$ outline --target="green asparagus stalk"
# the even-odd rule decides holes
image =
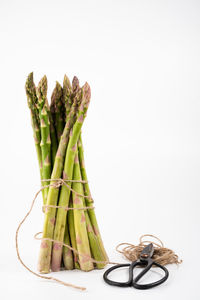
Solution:
[[[63,85],[63,93],[62,102],[64,103],[65,107],[65,119],[67,120],[68,117],[70,112],[73,101],[72,92],[72,87],[70,81],[66,75],[64,76]]]
[[[106,263],[100,263],[105,261],[105,257],[103,253],[102,252],[97,236],[95,234],[90,221],[87,211],[85,213],[86,226],[89,240],[89,242],[91,250],[92,256],[97,262],[95,265],[98,268],[96,269],[101,269],[105,267]],[[85,207],[85,202],[83,202],[84,204]],[[98,262],[99,261],[99,264]]]
[[[85,217],[86,225],[89,241],[90,246],[91,250],[92,256],[97,262],[95,265],[98,269],[101,269],[105,267],[106,263],[97,263],[99,262],[97,261],[101,262],[105,261],[105,257],[104,253],[103,253],[97,237],[92,226],[88,213],[88,209],[84,211]],[[79,168],[79,172],[81,176],[80,164],[80,160],[78,166]],[[84,197],[83,200],[83,205],[86,206],[86,202]],[[84,188],[81,189],[84,191]]]
[[[79,137],[83,122],[86,116],[87,111],[90,100],[90,86],[86,83],[82,89],[83,93],[83,97],[78,113],[77,120],[74,125],[73,128],[67,149],[65,160],[63,175],[63,179],[73,180],[73,172],[74,160],[76,152],[76,145]],[[52,270],[55,271],[59,270],[61,261],[62,253],[62,244],[64,236],[64,232],[66,223],[66,214],[67,214],[66,210],[58,208],[57,212],[56,223],[54,233],[54,240],[62,242],[54,242],[52,254]],[[70,190],[64,184],[61,189],[59,200],[59,206],[68,206],[70,194]],[[71,187],[71,183],[69,181],[68,185]]]
[[[77,77],[74,77],[72,82],[72,86],[67,76],[65,74],[63,82],[63,92],[62,103],[64,103],[66,109],[65,112],[65,117],[67,118],[71,109],[71,106],[73,102],[74,97],[76,97],[79,90],[79,81]],[[78,262],[78,258],[76,254],[74,252],[74,257],[75,263],[74,261],[75,268],[76,268],[80,269]],[[73,244],[76,246],[74,242],[75,241],[75,237],[74,224],[72,230],[73,231],[72,234],[74,239]],[[65,248],[67,247],[63,247],[63,259],[65,255]],[[70,219],[67,216],[67,220]],[[68,221],[67,221],[67,225],[68,225]],[[73,220],[70,221],[73,222]],[[67,226],[66,227],[67,229]],[[67,269],[67,266],[66,267]]]
[[[77,247],[75,231],[74,222],[74,217],[73,210],[69,210],[67,216],[69,228],[70,238],[73,249],[75,249],[77,252]],[[74,265],[76,269],[80,269],[80,266],[78,262],[78,256],[76,252],[74,250],[73,254],[74,258]],[[69,207],[71,208],[73,207],[72,196],[72,195],[70,196]]]
[[[43,179],[49,179],[51,176],[51,147],[50,128],[50,124],[48,112],[47,91],[47,79],[45,75],[40,81],[36,90],[38,101],[39,116],[40,120],[41,136],[41,144],[40,142],[42,157],[43,168],[42,172],[43,176],[42,175]],[[45,200],[44,198],[44,203],[45,205],[46,201],[48,193],[48,188],[45,188],[44,190]],[[48,181],[44,181],[42,185],[48,185],[49,183]]]
[[[88,183],[85,183],[84,186],[84,190],[85,196],[87,196],[90,198],[85,198],[85,200],[86,206],[90,206],[89,207],[93,206],[93,200],[92,200],[89,186],[88,181],[85,165],[84,158],[84,152],[81,134],[78,142],[78,151],[80,164],[81,172],[82,179]],[[101,236],[95,213],[93,209],[89,209],[88,212],[89,217],[95,234],[98,240],[103,256],[101,260],[102,261],[107,261],[108,259],[108,257],[105,250]]]
[[[38,98],[37,100],[36,92],[36,88],[33,79],[33,72],[28,75],[28,76],[25,87],[26,91],[27,98],[28,104],[31,114],[31,121],[33,130],[33,134],[34,138],[36,151],[39,165],[40,173],[40,178],[42,181],[43,177],[43,171],[42,154],[40,145],[41,139],[40,125],[39,112],[37,108]],[[45,202],[45,194],[43,189],[42,191],[43,203]]]
[[[56,133],[53,120],[50,110],[49,106],[47,106],[49,119],[50,123],[50,130],[51,146],[51,165],[53,166],[55,161],[55,157],[57,152],[58,144]]]
[[[63,91],[61,85],[57,82],[56,81],[56,85],[53,91],[51,98],[51,111],[53,112],[54,116],[54,122],[56,130],[57,138],[58,142],[60,141],[61,135],[62,135],[65,123],[65,115],[64,111],[65,111],[63,103],[63,98],[62,100],[63,95]]]
[[[74,268],[73,255],[72,250],[66,247],[63,247],[63,260],[65,268],[65,269],[70,270],[72,270]],[[70,246],[71,246],[69,231],[68,218],[67,219],[67,226],[65,226],[64,243]]]
[[[86,210],[84,211],[85,217],[86,225],[89,241],[90,246],[93,258],[97,261],[105,261],[105,259],[106,259],[99,243],[99,241],[97,237],[94,232],[90,219],[88,215],[88,211]],[[78,151],[82,152],[81,153],[81,157],[83,160],[83,154],[82,139],[81,141],[79,137],[79,144]],[[96,263],[96,267],[99,269],[102,269],[105,265],[106,264],[100,263]],[[79,159],[78,165],[79,169],[78,173],[81,174],[80,165],[80,161]],[[83,206],[86,206],[85,199],[85,198],[82,199],[83,203]],[[82,189],[82,193],[84,191],[83,187]],[[82,159],[82,164],[84,164],[83,161]],[[81,150],[80,148],[81,146]],[[81,178],[82,180],[82,177]]]
[[[81,196],[77,194],[79,194],[83,195],[84,192],[82,183],[78,182],[74,182],[72,185],[73,190],[76,191],[72,194],[73,200],[73,206],[75,209],[73,210],[74,214],[74,222],[76,239],[78,254],[79,252],[79,262],[81,270],[88,271],[92,270],[94,267],[93,268],[93,263],[91,261],[91,257],[90,246],[87,232],[85,214],[84,210],[80,210],[80,208],[84,207],[84,198]],[[81,175],[78,156],[78,151],[76,150],[74,165],[73,178],[78,181],[82,180]]]
[[[71,110],[67,117],[67,121],[62,135],[60,141],[56,155],[55,161],[51,177],[52,181],[56,179],[61,178],[62,173],[64,164],[64,159],[66,154],[66,150],[68,143],[70,131],[72,126],[74,122],[74,118],[77,112],[77,107],[80,101],[79,97],[75,97]],[[49,273],[50,269],[51,254],[52,246],[52,242],[44,239],[41,243],[38,264],[38,271],[42,273]],[[48,238],[53,239],[53,234],[55,221],[55,217],[56,209],[54,208],[46,208],[46,210],[43,231],[43,238]],[[47,201],[47,205],[57,205],[58,198],[59,192],[59,188],[52,185],[49,189]]]
[[[40,130],[39,113],[36,106],[37,104],[36,88],[33,79],[33,73],[30,73],[27,78],[26,82],[25,87],[27,98],[28,106],[30,110],[31,116],[31,120],[33,131],[34,138],[36,151],[39,165],[41,180],[42,178],[42,155],[40,145],[41,139]]]
[[[55,88],[54,89],[51,96],[50,109],[51,115],[53,120],[54,128],[56,129],[55,113],[54,101],[53,103],[52,98]]]

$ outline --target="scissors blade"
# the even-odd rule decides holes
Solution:
[[[142,251],[140,255],[140,258],[150,258],[152,257],[154,252],[154,248],[152,243],[151,243],[145,247]]]

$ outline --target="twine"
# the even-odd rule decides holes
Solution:
[[[35,234],[34,237],[37,240],[46,240],[52,242],[58,243],[63,246],[69,249],[79,255],[94,263],[105,264],[120,264],[117,262],[112,262],[107,260],[105,261],[98,261],[94,259],[87,255],[80,253],[74,248],[60,241],[49,238],[45,238],[39,237],[37,236],[41,234],[44,232],[39,232]]]
[[[42,207],[43,209],[48,208],[61,208],[67,211],[72,210],[86,210],[93,209],[96,207],[92,206],[88,206],[76,208],[65,206],[49,205],[43,205]]]
[[[65,185],[70,191],[74,193],[78,196],[81,196],[85,198],[89,198],[90,200],[90,202],[94,202],[93,198],[89,195],[85,195],[78,193],[65,182],[77,183],[81,183],[85,184],[89,182],[88,181],[82,180],[65,180],[61,178],[57,179],[42,179],[41,182],[50,182],[54,181],[54,183],[52,184],[46,185],[42,187],[46,188],[51,187],[58,188],[62,186],[63,185]]]
[[[155,248],[154,251],[153,259],[157,262],[163,265],[174,263],[179,264],[183,261],[178,259],[178,257],[171,249],[165,248],[161,240],[156,237],[155,235],[146,234],[141,236],[139,245],[136,246],[132,244],[128,243],[121,243],[117,245],[116,250],[120,253],[124,255],[128,260],[133,261],[137,260],[139,258],[141,251],[145,248],[146,244],[152,242]],[[18,240],[19,231],[22,225],[30,214],[34,206],[36,200],[41,191],[47,188],[51,187],[58,188],[64,185],[71,191],[77,195],[81,196],[85,198],[90,198],[92,203],[94,202],[91,196],[87,196],[82,194],[77,193],[74,189],[69,186],[66,182],[72,182],[81,183],[85,184],[88,181],[77,180],[51,179],[45,179],[44,181],[48,182],[55,181],[47,185],[41,187],[36,193],[29,209],[25,216],[19,224],[16,231],[15,239],[16,247],[16,251],[18,259],[23,266],[31,273],[36,276],[43,279],[52,280],[63,285],[84,291],[86,288],[62,281],[54,277],[42,275],[33,271],[25,264],[21,258],[19,251]],[[47,240],[51,242],[55,242],[69,249],[80,256],[87,258],[90,261],[94,263],[111,264],[120,264],[116,262],[106,261],[98,261],[84,254],[79,253],[76,249],[60,241],[54,240],[54,239],[38,237],[39,234],[43,234],[41,232],[34,234],[34,238],[38,240]],[[81,210],[94,209],[94,206],[88,206],[77,208],[73,208],[65,206],[51,205],[43,205],[43,208],[60,208],[66,210]],[[142,239],[147,236],[155,238],[160,244],[150,241],[143,241]],[[122,246],[126,246],[122,250],[118,249]]]
[[[55,277],[42,275],[33,271],[25,264],[21,258],[19,251],[18,240],[19,231],[22,225],[28,217],[30,214],[34,206],[36,200],[41,191],[45,189],[46,188],[53,187],[58,188],[63,185],[64,185],[77,195],[81,196],[85,198],[90,198],[93,203],[93,199],[89,196],[83,195],[78,193],[67,184],[66,182],[88,183],[86,182],[88,181],[78,180],[73,180],[53,179],[47,179],[41,181],[55,181],[54,183],[46,185],[40,188],[36,193],[29,209],[25,216],[19,224],[16,231],[15,239],[16,251],[18,259],[23,266],[31,273],[40,278],[56,281],[58,283],[62,284],[62,285],[70,287],[84,291],[86,288],[62,281],[56,278]],[[34,238],[38,240],[48,240],[52,242],[56,242],[71,250],[79,255],[84,257],[94,263],[111,264],[118,264],[118,263],[107,261],[97,261],[94,259],[78,252],[77,250],[66,244],[62,242],[58,241],[48,238],[38,238],[38,235],[42,233],[43,232],[39,232],[34,235]],[[94,209],[93,205],[88,207],[87,206],[79,208],[71,208],[63,206],[51,205],[45,205],[42,207],[49,208],[47,207],[56,208],[62,208],[66,210],[73,210],[77,209],[79,210]]]
[[[130,243],[121,243],[116,246],[116,251],[122,254],[126,258],[131,261],[135,261],[139,259],[141,251],[151,242],[154,246],[153,260],[158,263],[162,265],[172,264],[174,263],[178,265],[178,264],[182,263],[182,260],[179,260],[178,255],[172,250],[165,247],[164,246],[163,242],[157,237],[153,235],[149,234],[145,234],[140,237],[138,245],[134,245]],[[151,240],[143,240],[144,236],[145,238],[147,237],[153,238],[158,242],[155,242]],[[120,247],[122,247],[121,251]]]

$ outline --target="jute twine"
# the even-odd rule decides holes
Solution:
[[[50,182],[54,182],[47,185],[42,186],[36,193],[29,209],[25,216],[19,224],[17,228],[15,237],[17,257],[20,262],[29,272],[38,277],[43,279],[52,280],[63,285],[84,291],[87,288],[68,283],[54,277],[50,276],[42,275],[31,270],[23,261],[21,257],[19,252],[18,239],[19,231],[22,225],[30,214],[33,208],[37,198],[41,191],[45,189],[50,187],[59,188],[64,185],[72,192],[79,196],[86,198],[90,198],[90,202],[92,203],[94,202],[91,196],[88,196],[78,193],[66,182],[75,183],[73,182],[85,184],[89,182],[81,180],[65,180],[60,178],[58,179],[46,179],[41,181]],[[147,234],[142,236],[141,236],[139,245],[136,246],[132,244],[126,243],[121,243],[117,245],[116,250],[124,255],[128,260],[133,261],[138,259],[141,251],[147,243],[150,243],[150,241],[142,241],[143,237],[147,236],[149,237],[153,237],[158,240],[160,244],[153,242],[155,249],[153,259],[154,257],[155,261],[163,265],[167,264],[174,263],[178,264],[182,262],[178,260],[178,256],[171,250],[164,247],[162,241],[156,237],[152,235]],[[94,263],[111,264],[120,264],[117,262],[112,262],[108,260],[104,261],[98,261],[86,255],[80,253],[72,247],[62,242],[52,239],[39,237],[39,235],[43,233],[41,232],[34,234],[34,238],[38,240],[47,240],[51,242],[55,242],[69,249],[80,256],[87,258],[90,261]],[[49,207],[50,208],[58,208],[66,210],[83,210],[94,209],[94,206],[86,206],[78,208],[69,207],[65,206],[53,205],[43,205],[43,211],[47,211]],[[121,249],[119,249],[121,246],[126,246]]]
[[[54,181],[54,182],[47,185],[41,187],[35,195],[30,208],[23,219],[22,220],[19,224],[17,228],[15,237],[16,249],[18,259],[23,266],[30,272],[36,276],[44,279],[56,281],[56,282],[61,284],[65,286],[72,287],[81,290],[86,290],[86,288],[62,281],[56,278],[55,277],[42,275],[31,270],[23,261],[21,257],[19,252],[18,239],[19,231],[22,225],[28,217],[30,214],[33,208],[37,198],[41,191],[47,188],[51,187],[58,188],[64,185],[71,191],[77,195],[86,198],[90,198],[90,201],[93,202],[92,196],[88,196],[81,194],[78,193],[70,187],[71,186],[67,184],[67,182],[71,182],[71,183],[75,182],[84,184],[88,182],[87,181],[79,180],[73,180],[53,179],[46,179],[41,181]],[[80,256],[87,258],[89,260],[94,263],[111,264],[119,264],[114,262],[108,261],[98,261],[92,258],[78,252],[77,250],[70,246],[62,242],[54,240],[54,239],[38,237],[39,234],[43,234],[41,232],[34,234],[34,238],[38,240],[47,240],[49,241],[58,243],[63,246],[66,247]],[[86,206],[79,208],[72,208],[64,206],[50,205],[45,205],[44,204],[43,209],[47,210],[49,208],[60,208],[66,210],[75,210],[75,209],[79,210],[94,209],[94,206]]]
[[[116,246],[116,251],[122,254],[129,260],[132,261],[139,259],[141,251],[145,248],[144,247],[150,243],[152,243],[154,246],[153,260],[158,263],[162,265],[173,264],[178,264],[182,263],[182,260],[179,260],[178,255],[172,250],[165,247],[164,246],[163,242],[157,237],[153,235],[149,234],[145,234],[140,237],[138,245],[134,245],[130,243],[121,243]],[[144,240],[144,238],[148,238],[146,237],[151,238],[150,240]],[[152,238],[156,240],[157,242],[152,241],[152,239]]]

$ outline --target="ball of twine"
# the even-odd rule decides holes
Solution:
[[[153,260],[158,263],[164,266],[164,265],[171,264],[179,264],[183,262],[178,257],[178,256],[173,250],[166,248],[161,240],[155,236],[150,234],[145,234],[140,237],[138,245],[134,245],[129,243],[121,243],[117,245],[116,250],[118,252],[124,255],[125,258],[131,261],[136,261],[140,256],[142,250],[151,242],[154,246]],[[153,238],[158,242],[155,242],[151,240],[145,240],[143,239],[147,237]]]

